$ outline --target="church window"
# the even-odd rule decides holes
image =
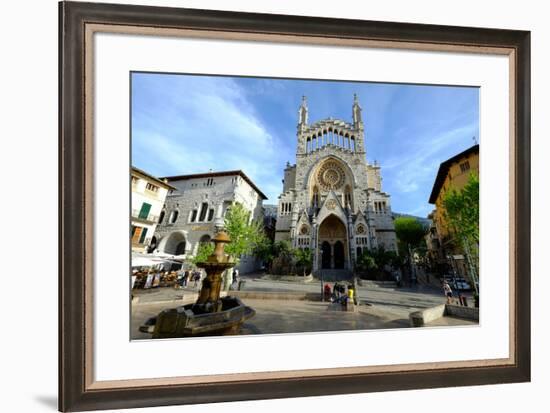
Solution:
[[[355,152],[356,148],[355,147],[355,141],[354,137],[350,137],[352,138],[350,140],[351,144],[350,148],[352,152]]]
[[[209,208],[208,215],[208,220],[209,222],[213,220],[214,213],[214,209],[212,207],[210,210]]]

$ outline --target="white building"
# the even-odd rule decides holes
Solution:
[[[275,241],[290,240],[294,248],[311,248],[314,253],[313,271],[324,269],[346,273],[353,269],[357,257],[364,250],[382,246],[387,250],[397,251],[396,235],[391,211],[390,196],[382,190],[381,167],[375,163],[367,163],[364,140],[364,126],[359,102],[355,96],[352,108],[352,123],[337,119],[329,118],[312,123],[308,123],[308,110],[304,96],[298,115],[296,165],[288,164],[284,172],[283,191],[279,197]]]
[[[196,254],[200,243],[209,242],[219,228],[223,227],[225,214],[228,208],[235,202],[242,204],[250,213],[250,220],[263,220],[262,202],[267,198],[247,176],[241,170],[215,172],[166,177],[165,178],[176,190],[167,196],[164,207],[161,212],[161,217],[153,241],[155,248],[154,253],[161,255],[168,255],[180,259],[191,258]],[[242,257],[238,268],[241,273],[253,271],[257,266],[256,260],[250,257]]]
[[[131,237],[132,251],[139,252],[146,252],[149,246],[156,228],[166,197],[169,191],[175,189],[166,182],[154,177],[138,168],[132,167],[131,174],[131,189],[132,193],[131,200],[132,209],[131,214]]]

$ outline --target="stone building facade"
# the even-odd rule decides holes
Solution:
[[[313,272],[325,269],[353,270],[357,257],[365,250],[382,246],[387,250],[397,251],[397,244],[391,209],[390,196],[382,190],[381,167],[375,163],[368,163],[366,159],[362,110],[355,95],[352,107],[352,123],[330,118],[309,124],[307,103],[304,97],[298,112],[296,164],[288,164],[284,171],[283,191],[279,197],[275,241],[289,240],[295,248],[309,248],[314,252]]]
[[[159,223],[152,242],[154,246],[153,253],[160,255],[171,256],[181,260],[193,257],[197,252],[200,243],[209,242],[216,232],[223,227],[226,211],[236,202],[242,204],[250,213],[250,220],[263,220],[263,211],[262,204],[266,197],[246,175],[240,169],[235,171],[213,172],[189,175],[173,176],[164,178],[175,188],[167,197],[159,219]],[[241,273],[253,271],[259,264],[251,257],[242,257],[238,268]]]

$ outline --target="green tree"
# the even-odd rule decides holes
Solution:
[[[399,241],[405,245],[410,247],[415,248],[421,245],[424,241],[424,237],[426,233],[426,229],[422,223],[413,217],[397,217],[394,222],[396,234]]]
[[[365,271],[363,272],[368,273],[378,268],[377,265],[375,258],[372,256],[370,251],[366,250],[360,255],[360,256],[357,261],[357,266],[360,271]]]
[[[227,211],[224,222],[224,227],[229,236],[232,241],[225,247],[225,252],[233,257],[238,262],[241,256],[251,254],[257,246],[265,242],[266,237],[263,228],[263,224],[258,221],[250,221],[250,212],[245,209],[240,203],[235,203]]]
[[[460,191],[453,189],[449,190],[444,196],[443,201],[444,213],[451,227],[456,234],[473,242],[479,243],[479,179],[476,175],[471,174],[467,183]]]
[[[197,253],[190,261],[195,265],[197,265],[197,263],[204,262],[208,257],[208,256],[212,254],[214,250],[214,246],[213,243],[209,242],[204,242],[206,243],[200,243],[198,249]]]
[[[479,256],[478,252],[479,238],[479,180],[478,176],[474,174],[470,174],[467,184],[461,190],[451,189],[444,196],[443,203],[444,214],[449,226],[456,245],[460,245],[467,260],[471,281],[477,294],[477,275],[479,271]]]
[[[281,240],[283,241],[279,241],[274,244],[274,255],[277,257],[284,257],[289,258],[292,254],[292,250],[291,243],[287,240]]]
[[[302,267],[304,277],[306,274],[306,270],[310,270],[312,265],[313,260],[313,256],[312,251],[308,248],[297,248],[292,250],[292,254],[298,266]]]
[[[408,257],[410,265],[411,274],[414,274],[415,268],[414,270],[413,258],[414,252],[421,254],[426,252],[424,235],[425,236],[428,228],[423,225],[420,221],[413,217],[397,217],[394,222],[396,234],[399,242],[399,248],[402,254]]]
[[[275,247],[273,241],[266,236],[257,243],[254,248],[253,254],[261,260],[265,265],[268,270],[270,269],[272,263],[275,256]]]
[[[403,263],[403,258],[394,251],[390,250],[386,250],[383,246],[379,246],[372,254],[373,258],[374,258],[378,268],[381,270],[385,268],[383,267],[389,266],[393,268],[399,268]]]

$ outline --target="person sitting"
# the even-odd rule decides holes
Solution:
[[[327,301],[329,301],[332,293],[330,283],[329,285],[328,283],[324,285],[324,299]]]

